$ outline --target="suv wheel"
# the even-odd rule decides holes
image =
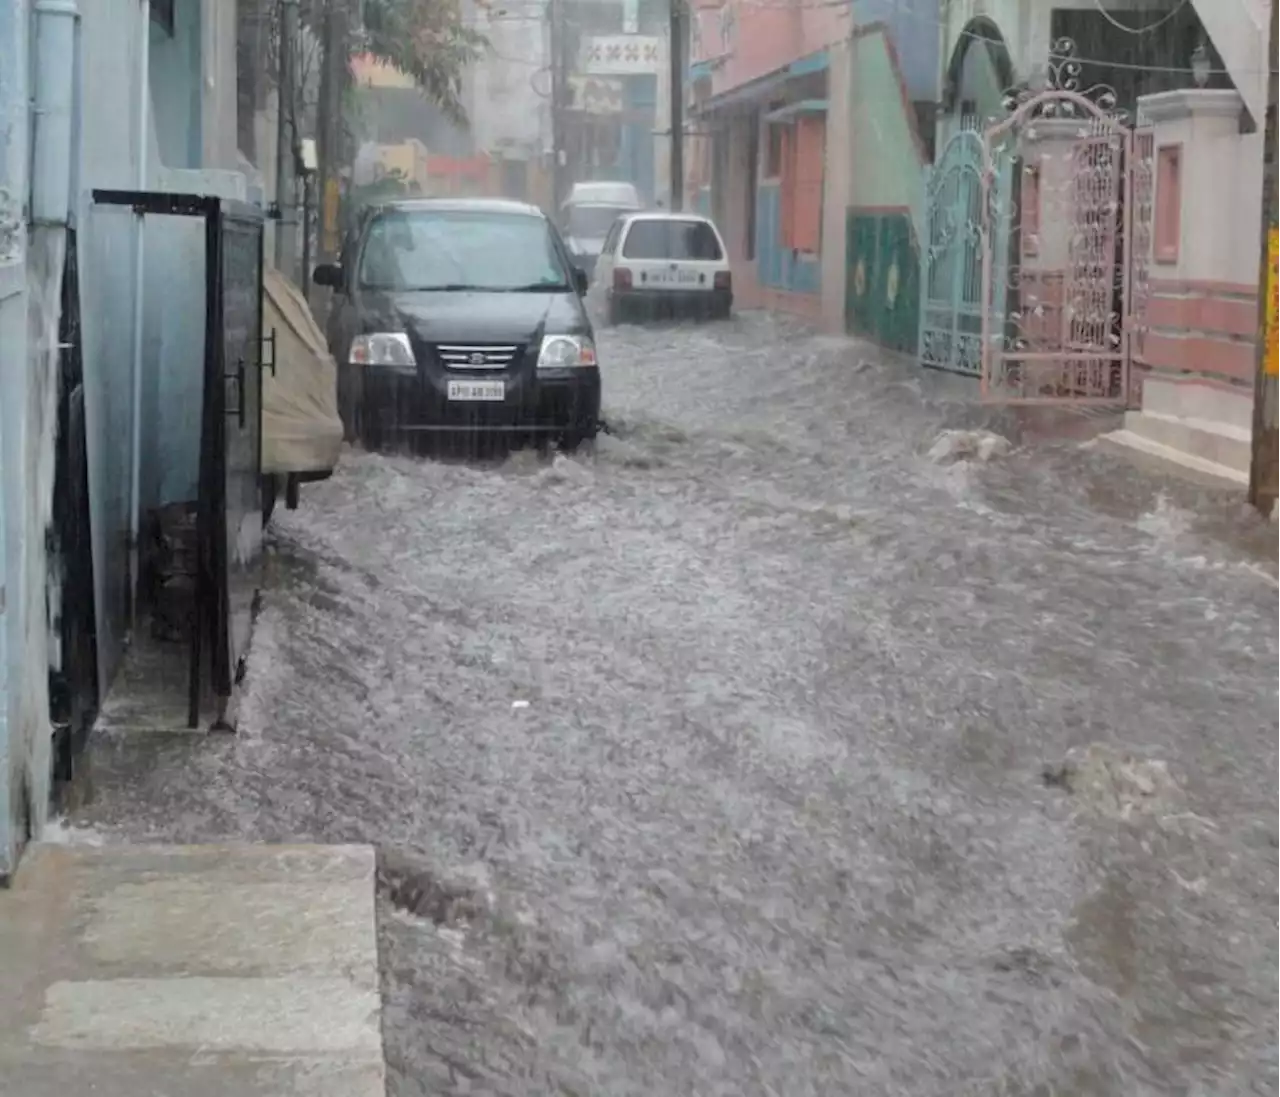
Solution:
[[[594,422],[588,424],[576,424],[567,428],[561,433],[559,441],[561,450],[566,453],[573,453],[585,443],[594,441],[598,432],[598,425]]]

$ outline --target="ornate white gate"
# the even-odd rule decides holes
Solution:
[[[1145,309],[1145,275],[1149,253],[1151,145],[1148,134],[1131,130],[1108,88],[1078,91],[1079,64],[1069,59],[1070,43],[1057,43],[1054,53],[1068,58],[1052,69],[1053,85],[1040,92],[1012,97],[1008,116],[984,130],[981,281],[981,369],[983,397],[994,402],[1127,405],[1134,396],[1130,383],[1131,355]]]

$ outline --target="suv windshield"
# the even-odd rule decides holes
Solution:
[[[542,217],[516,213],[458,210],[391,211],[379,215],[370,223],[359,266],[359,285],[365,289],[391,291],[461,290],[468,289],[500,291],[569,289],[571,281],[548,222]]]
[[[622,254],[624,258],[637,259],[719,261],[723,256],[715,231],[706,221],[672,219],[668,220],[649,219],[637,221],[632,224],[623,245]]]
[[[627,211],[620,207],[600,206],[570,206],[568,212],[566,232],[569,237],[580,239],[600,239],[606,236],[615,221]]]

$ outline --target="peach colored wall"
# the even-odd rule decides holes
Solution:
[[[692,60],[696,62],[719,57],[720,62],[711,75],[711,95],[716,95],[775,71],[800,58],[819,51],[847,37],[850,27],[847,9],[841,6],[820,6],[806,2],[785,6],[772,0],[728,0],[722,8],[698,10],[701,44]],[[736,27],[727,50],[721,40],[719,25],[729,16]]]
[[[1140,350],[1135,351],[1136,364],[1167,376],[1193,375],[1251,386],[1255,370],[1254,353],[1257,312],[1256,283],[1233,283],[1153,278],[1146,313],[1146,329],[1140,337]]]

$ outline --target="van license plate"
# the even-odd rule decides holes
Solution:
[[[660,285],[689,286],[696,285],[698,281],[697,272],[677,270],[675,271],[658,271],[650,275],[649,281]]]
[[[501,381],[450,380],[447,384],[447,398],[451,401],[467,401],[500,402],[505,399],[505,383]]]

